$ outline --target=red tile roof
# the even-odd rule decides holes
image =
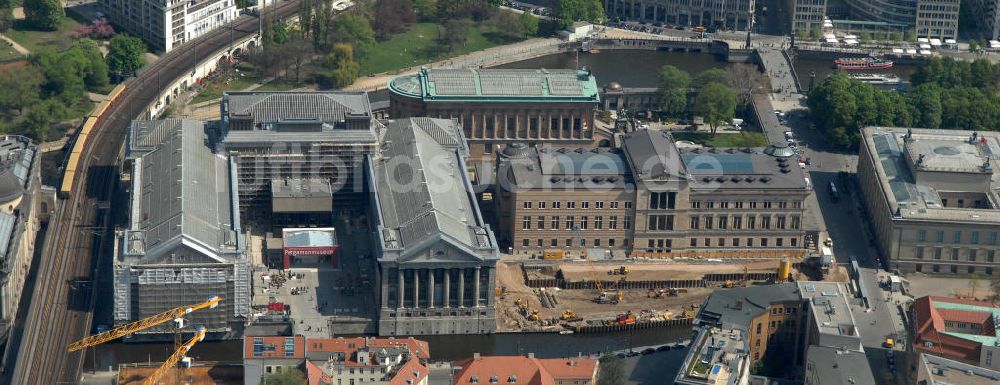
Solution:
[[[244,338],[244,358],[276,358],[301,359],[305,357],[305,337],[301,336],[288,337],[282,336],[248,336]],[[262,338],[265,349],[261,355],[254,355],[254,342],[255,338]],[[285,344],[286,338],[294,338],[294,351],[292,356],[285,356]]]
[[[419,383],[428,375],[429,369],[425,362],[430,358],[428,342],[411,338],[400,339],[392,338],[369,338],[363,337],[326,339],[316,338],[307,340],[304,336],[289,337],[279,336],[247,336],[244,340],[244,359],[283,358],[305,361],[306,370],[310,385],[320,385],[329,384],[334,381],[321,368],[305,358],[308,353],[325,353],[342,352],[346,358],[345,367],[379,367],[378,362],[373,359],[367,364],[357,362],[356,352],[367,348],[369,352],[375,353],[381,348],[401,348],[410,352],[410,359],[395,368],[395,374],[389,381],[390,385],[409,385],[406,379],[413,379],[413,384]],[[295,342],[295,350],[293,356],[286,357],[284,350],[285,338],[293,338]],[[262,338],[266,349],[262,355],[254,355],[254,338]]]
[[[913,305],[914,319],[916,335],[914,339],[914,345],[916,349],[966,362],[978,363],[981,346],[978,342],[943,333],[947,330],[945,322],[971,323],[983,325],[980,330],[983,335],[995,335],[995,330],[993,326],[992,314],[988,312],[957,309],[944,309],[935,307],[934,303],[939,302],[995,308],[991,303],[938,296],[927,296],[916,299]],[[927,341],[931,343],[930,347],[926,346]]]
[[[453,365],[463,368],[454,376],[454,385],[490,385],[492,376],[496,376],[497,380],[496,384],[510,384],[512,378],[516,378],[516,384],[523,385],[554,385],[560,380],[588,380],[594,377],[598,365],[597,360],[589,359],[537,359],[532,357],[516,356],[487,356],[457,361]],[[471,382],[474,376],[478,378],[477,382]]]

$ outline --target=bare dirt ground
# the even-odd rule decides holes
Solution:
[[[695,288],[675,296],[666,296],[659,298],[649,298],[647,289],[623,290],[623,301],[617,304],[600,304],[593,302],[598,290],[561,290],[557,288],[533,289],[525,285],[523,268],[520,261],[503,261],[498,264],[498,286],[504,287],[504,295],[497,301],[498,323],[499,330],[509,331],[547,329],[561,329],[557,326],[542,327],[539,322],[529,320],[515,302],[519,299],[527,305],[528,313],[536,309],[540,319],[547,320],[559,317],[565,310],[571,310],[585,320],[601,320],[614,319],[617,315],[630,311],[635,314],[645,311],[660,315],[667,313],[668,318],[675,318],[692,305],[700,305],[714,290],[725,290],[720,288]],[[744,266],[751,272],[773,272],[779,263],[774,260],[759,260],[740,263],[694,264],[666,262],[662,263],[629,263],[628,280],[671,280],[700,279],[705,273],[742,273]],[[620,276],[607,274],[609,270],[619,267],[621,263],[595,263],[592,267],[585,263],[567,262],[545,269],[530,269],[528,275],[534,279],[546,279],[555,277],[557,271],[561,269],[565,278],[576,281],[593,280],[595,275],[605,280]],[[839,266],[824,276],[824,281],[847,281],[846,269]],[[538,294],[543,290],[553,294],[557,302],[554,308],[543,308]],[[797,280],[808,280],[811,278],[794,269],[791,276]]]
[[[695,264],[675,263],[637,264],[628,264],[629,271],[628,279],[640,281],[647,280],[676,280],[701,279],[703,275],[713,273],[742,273],[745,266],[749,272],[772,272],[777,270],[778,260],[760,260],[758,261],[747,261],[743,263]],[[562,270],[564,278],[572,281],[593,280],[595,269],[599,278],[606,279],[611,276],[608,271],[622,264],[596,264],[592,267],[585,263],[563,263],[557,267]]]

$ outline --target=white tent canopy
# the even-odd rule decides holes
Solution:
[[[947,39],[944,41],[946,45],[947,44],[952,45],[957,44],[957,41],[954,39]]]
[[[837,43],[839,42],[838,39],[834,38],[829,38],[825,40],[827,41],[825,42],[830,43]]]
[[[921,50],[919,53],[922,55],[929,55],[933,52],[929,50]]]
[[[844,42],[844,44],[849,45],[857,45],[858,43],[858,41],[853,39],[846,39]]]
[[[915,49],[906,49],[906,53],[909,54],[916,54],[917,52],[917,50]]]
[[[904,50],[900,48],[895,48],[891,50],[893,51],[891,52],[896,53],[904,53]]]
[[[917,39],[918,43],[927,43],[930,41],[926,38],[919,38]]]
[[[927,50],[931,49],[931,45],[929,44],[921,44],[920,43],[919,48],[923,50]]]
[[[991,48],[1000,48],[1000,41],[996,40],[990,40],[989,43]]]
[[[832,33],[828,33],[824,34],[824,39],[836,39],[836,35]]]
[[[931,40],[930,38],[930,45],[933,46],[941,46],[942,44],[941,40],[936,38],[932,38]]]
[[[846,39],[857,39],[858,37],[852,34],[849,34],[843,37]]]

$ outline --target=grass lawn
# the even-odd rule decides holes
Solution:
[[[241,91],[253,85],[256,81],[256,77],[242,76],[229,81],[228,83],[214,82],[209,83],[199,94],[194,97],[190,103],[193,104],[221,98],[224,91]]]
[[[492,34],[489,29],[481,26],[474,26],[467,31],[467,42],[463,45],[457,45],[448,50],[442,48],[436,41],[440,31],[440,24],[430,23],[417,23],[407,32],[397,35],[386,41],[376,43],[372,48],[367,50],[360,62],[362,75],[367,75],[397,70],[408,67],[417,66],[455,56],[496,46],[512,43]]]
[[[11,45],[5,41],[0,41],[0,63],[17,60],[20,59],[24,59],[25,57],[15,50],[12,45]]]
[[[257,88],[256,90],[261,91],[286,91],[306,86],[305,82],[299,82],[280,80],[274,80],[274,81],[266,83]]]
[[[739,133],[726,133],[718,132],[714,138],[710,133],[704,132],[671,132],[672,135],[675,140],[687,140],[702,145],[712,147],[764,147],[768,145],[767,140],[763,133],[756,132],[743,131]]]
[[[52,49],[58,51],[66,48],[72,45],[77,39],[75,35],[75,29],[82,24],[76,15],[68,12],[67,17],[64,18],[58,30],[54,31],[44,31],[36,30],[31,27],[23,20],[15,21],[13,28],[4,33],[5,35],[34,53],[46,48]]]

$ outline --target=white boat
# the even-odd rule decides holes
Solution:
[[[560,336],[561,335],[565,335],[574,334],[574,331],[570,330],[563,330],[559,331]]]
[[[849,73],[848,76],[853,79],[866,83],[874,85],[893,84],[897,84],[901,82],[901,79],[897,76],[893,74],[863,73]]]

